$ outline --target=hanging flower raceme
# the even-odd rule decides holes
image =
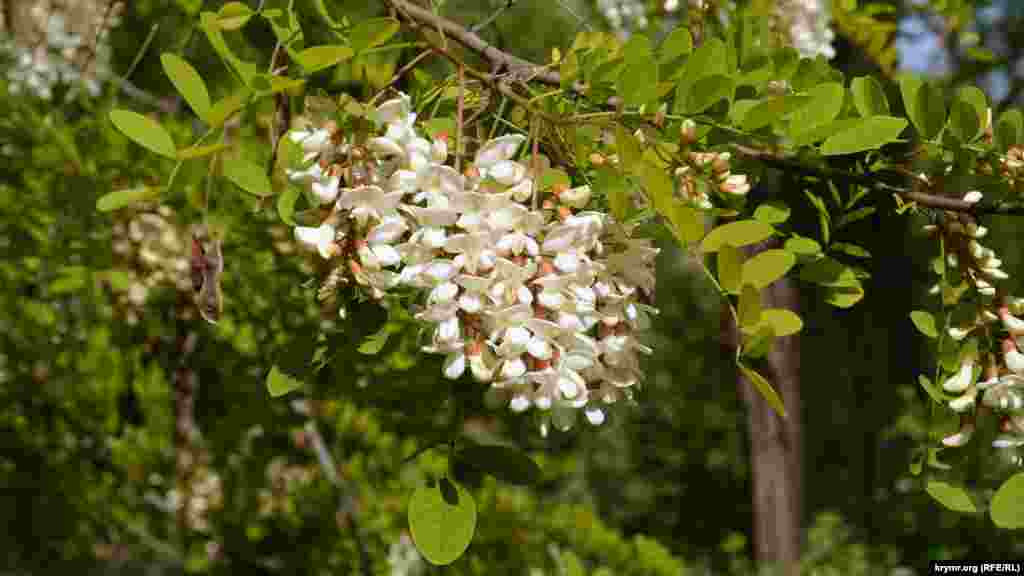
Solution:
[[[348,270],[351,279],[378,299],[398,288],[413,291],[421,305],[414,316],[430,326],[430,342],[422,350],[446,356],[441,373],[452,380],[469,373],[476,381],[489,382],[515,412],[537,407],[559,428],[571,426],[579,410],[592,425],[604,422],[606,405],[629,396],[629,389],[642,378],[639,355],[652,352],[639,339],[655,309],[645,304],[653,294],[655,249],[649,241],[632,237],[632,230],[600,211],[587,211],[593,193],[589,186],[555,187],[550,198],[538,203],[534,165],[516,159],[527,137],[511,133],[482,144],[461,174],[448,164],[447,136],[429,140],[420,136],[408,97],[403,95],[376,108],[381,131],[363,144],[341,142],[334,125],[293,132],[289,137],[302,146],[307,164],[288,171],[292,180],[310,186],[311,196],[322,204],[323,221],[317,226],[296,226],[298,242],[325,259],[343,261],[334,270]],[[744,194],[749,187],[744,177],[729,174],[727,157],[708,157],[708,178],[721,194]]]

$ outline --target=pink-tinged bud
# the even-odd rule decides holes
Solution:
[[[999,428],[1000,432],[1005,433],[1009,433],[1013,431],[1013,426],[1011,420],[1009,416],[1005,415],[1000,418]]]
[[[721,153],[712,162],[712,170],[716,175],[720,175],[730,171],[730,155],[727,153]]]
[[[594,152],[589,155],[589,159],[591,163],[595,166],[601,166],[605,164],[606,160],[604,156],[598,153]]]
[[[362,271],[362,267],[357,261],[353,260],[349,260],[349,267],[353,274],[360,274]]]
[[[961,417],[961,428],[957,433],[943,439],[942,442],[945,446],[952,447],[961,447],[967,444],[967,443],[973,435],[975,428],[974,422],[969,416]]]
[[[726,180],[719,185],[720,192],[738,195],[744,195],[748,193],[751,187],[747,181],[746,175],[730,175]]]
[[[687,147],[693,144],[697,141],[697,136],[696,125],[691,119],[685,119],[682,123],[680,130],[680,142],[682,147]]]
[[[558,211],[558,215],[560,220],[565,220],[572,215],[571,209],[569,207],[562,205],[564,206],[559,206]]]
[[[1002,348],[1004,355],[1004,359],[1007,369],[1016,374],[1024,374],[1024,354],[1021,354],[1012,338],[1003,339]]]
[[[1016,337],[1024,334],[1024,321],[1023,321],[1010,313],[1008,306],[1003,306],[998,309],[998,314],[1004,328],[1009,332],[1011,336]]]

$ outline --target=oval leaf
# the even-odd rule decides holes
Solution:
[[[110,119],[117,129],[138,144],[158,154],[172,159],[176,157],[176,149],[171,137],[159,123],[141,114],[123,109],[116,109],[111,111],[109,115]]]
[[[899,82],[905,108],[909,117],[920,134],[925,139],[931,139],[938,135],[946,121],[945,104],[941,92],[935,87],[913,76],[904,76]]]
[[[770,202],[758,206],[753,215],[755,219],[768,224],[780,224],[788,220],[791,211],[788,206],[780,202]]]
[[[272,194],[271,183],[261,167],[243,158],[224,159],[223,168],[223,173],[226,178],[245,191],[258,196],[268,196]]]
[[[725,244],[720,247],[717,260],[718,264],[718,276],[719,282],[722,287],[727,293],[734,294],[739,293],[742,283],[742,257],[740,251],[736,248],[729,244]]]
[[[821,146],[821,154],[826,155],[839,155],[856,153],[877,148],[898,138],[900,134],[906,127],[907,123],[906,119],[884,116],[876,116],[863,119],[848,128],[829,137]]]
[[[212,104],[207,88],[201,76],[186,60],[172,53],[163,53],[161,57],[161,62],[166,74],[178,91],[197,115],[204,119],[209,112]]]
[[[292,377],[282,371],[275,365],[268,374],[266,378],[266,386],[269,393],[272,397],[279,397],[284,395],[299,388],[303,385],[302,381]]]
[[[1012,529],[1024,528],[1024,471],[1011,477],[997,490],[991,502],[990,514],[994,523],[1001,528]]]
[[[486,473],[505,483],[516,485],[529,485],[537,483],[541,476],[541,470],[537,464],[524,453],[516,448],[498,445],[475,445],[463,449],[458,452],[456,457],[470,466]]]
[[[968,143],[977,138],[981,133],[987,114],[987,101],[984,94],[977,87],[964,87],[959,91],[950,111],[949,122],[950,128],[954,135],[963,142]]]
[[[1024,117],[1019,110],[1008,110],[1001,115],[996,125],[994,133],[996,143],[1000,150],[1004,152],[1011,146],[1021,144],[1024,139]]]
[[[963,513],[973,513],[977,512],[977,508],[966,491],[961,487],[940,481],[929,481],[926,485],[926,492],[934,499],[947,508],[951,510]]]
[[[854,103],[860,115],[866,118],[876,116],[888,116],[890,112],[889,104],[881,83],[872,76],[854,78],[851,84],[851,90],[853,97]]]
[[[808,94],[810,101],[801,108],[795,111],[792,116],[793,127],[792,132],[803,132],[813,127],[830,123],[838,116],[842,108],[845,94],[845,90],[842,85],[836,82],[829,82],[817,86],[810,90]]]
[[[754,386],[771,407],[783,418],[787,417],[784,405],[781,398],[767,380],[757,372],[747,367],[743,363],[738,363],[738,366],[744,375]]]
[[[735,86],[733,81],[730,77],[723,75],[710,75],[696,81],[689,96],[686,101],[686,109],[688,114],[699,114],[723,99],[732,99]]]
[[[789,252],[779,249],[771,249],[759,253],[743,264],[742,269],[742,278],[744,283],[750,284],[759,290],[766,287],[785,275],[796,264],[796,257]]]
[[[798,256],[812,257],[822,253],[821,245],[816,241],[810,238],[795,236],[786,240],[784,247],[787,250]]]
[[[303,50],[296,55],[297,60],[305,68],[307,72],[313,72],[333,66],[353,56],[353,50],[347,46],[333,45],[323,45],[321,46],[316,46]]]
[[[162,187],[140,187],[136,188],[121,190],[108,193],[98,199],[96,205],[98,211],[105,212],[116,210],[134,203],[157,198],[162,191]]]
[[[690,53],[693,46],[692,36],[687,28],[680,26],[674,29],[666,38],[661,45],[660,50],[661,61],[666,64],[679,57]]]
[[[910,317],[915,326],[921,333],[930,338],[937,339],[938,335],[933,315],[927,312],[919,310],[915,310],[910,313]]]
[[[774,235],[774,229],[770,225],[754,220],[743,220],[726,224],[713,229],[704,239],[701,244],[702,250],[706,252],[716,252],[725,243],[740,247],[760,242]]]
[[[236,30],[242,28],[254,14],[251,8],[241,2],[236,1],[230,2],[221,7],[217,15],[217,20],[219,27],[223,30]]]
[[[476,522],[476,506],[470,494],[460,486],[448,480],[445,486],[449,489],[443,491],[439,482],[433,487],[421,486],[413,494],[409,502],[408,517],[412,539],[417,548],[430,563],[436,565],[445,565],[450,564],[460,557],[468,547],[474,534]]]
[[[739,308],[738,312],[740,328],[756,326],[760,322],[761,316],[761,300],[760,291],[749,285],[743,285],[739,301]]]
[[[797,333],[802,329],[803,325],[802,319],[795,313],[787,309],[777,308],[762,309],[761,316],[761,322],[771,326],[775,336],[780,337],[791,335]]]
[[[350,42],[353,49],[357,52],[380,45],[392,37],[399,29],[399,22],[392,18],[375,18],[360,22],[354,27],[350,36]]]

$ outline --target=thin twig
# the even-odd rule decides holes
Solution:
[[[516,0],[506,0],[504,4],[500,6],[497,10],[485,19],[469,29],[470,32],[475,33],[485,28],[498,18],[505,11],[510,8],[515,4]]]
[[[461,173],[462,145],[463,140],[462,138],[464,114],[464,85],[465,81],[464,74],[464,66],[460,65],[458,68],[458,84],[457,107],[457,124],[455,138],[455,171]]]
[[[560,86],[561,78],[559,73],[503,51],[491,45],[476,34],[460,25],[413,4],[407,0],[384,0],[413,24],[421,24],[441,31],[468,49],[482,56],[496,69],[506,69],[515,74],[524,75],[543,83]],[[581,93],[584,89],[582,82],[576,82],[571,89]]]
[[[813,166],[781,156],[775,153],[733,143],[732,148],[744,155],[756,159],[764,164],[784,171],[800,173],[824,178],[850,181],[875,191],[894,194],[928,208],[978,215],[1024,215],[1024,202],[972,203],[956,198],[941,196],[917,191],[912,188],[890,184],[882,180],[882,176],[877,173],[866,172],[862,174],[849,172],[822,166]]]

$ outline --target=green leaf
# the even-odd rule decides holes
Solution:
[[[163,53],[161,57],[161,62],[165,72],[175,87],[200,119],[205,119],[211,108],[211,100],[206,86],[202,78],[194,68],[184,59],[172,53]]]
[[[699,79],[711,75],[720,74],[729,75],[727,59],[727,49],[724,43],[718,38],[712,37],[705,42],[690,55],[686,65],[686,69],[676,86],[676,96],[673,108],[673,113],[683,113],[687,108],[687,100],[693,92],[692,88]]]
[[[918,377],[918,381],[932,399],[939,404],[945,404],[945,400],[941,392],[933,385],[931,381],[926,375],[920,374]]]
[[[865,218],[875,213],[877,209],[875,206],[867,206],[842,214],[837,221],[836,228],[839,229]]]
[[[774,234],[774,228],[763,222],[752,220],[743,220],[726,224],[713,229],[702,242],[701,247],[704,252],[716,252],[722,244],[727,243],[737,247],[745,246],[766,240]]]
[[[837,82],[830,82],[816,86],[808,92],[809,102],[792,113],[791,121],[794,128],[791,132],[803,132],[813,127],[824,125],[830,123],[838,117],[842,109],[845,93],[843,86]]]
[[[962,142],[968,143],[976,139],[981,133],[987,117],[988,104],[984,93],[975,86],[962,87],[959,91],[950,111],[949,123],[952,131]]]
[[[303,382],[283,372],[275,364],[266,377],[266,386],[269,393],[272,397],[279,397],[284,395],[301,387]]]
[[[636,137],[625,129],[622,125],[616,125],[615,142],[620,161],[625,170],[630,171],[642,160],[642,153],[640,144]]]
[[[177,160],[186,160],[199,158],[211,155],[224,150],[230,148],[230,145],[225,143],[214,144],[199,146],[194,145],[190,147],[177,150]]]
[[[850,154],[878,148],[897,139],[902,131],[907,127],[906,119],[883,116],[876,116],[869,118],[864,118],[842,131],[828,138],[821,146],[821,154],[826,155],[837,155]]]
[[[742,288],[739,301],[738,313],[740,328],[756,326],[760,322],[761,316],[761,296],[759,291],[751,285],[744,285]]]
[[[733,81],[730,77],[723,75],[712,75],[701,78],[694,83],[692,90],[687,99],[686,112],[690,114],[699,114],[723,99],[732,99],[735,86]]]
[[[350,41],[352,48],[356,53],[382,44],[391,38],[399,29],[399,22],[393,18],[375,18],[359,22],[353,29],[350,36]]]
[[[797,95],[774,96],[762,101],[749,110],[743,117],[743,128],[751,131],[759,129],[779,121],[794,111],[806,105],[811,101],[810,97]]]
[[[772,327],[768,324],[760,321],[752,326],[743,327],[742,332],[742,356],[748,358],[756,359],[765,358],[771,351],[776,339]]]
[[[860,286],[860,281],[853,269],[829,257],[824,257],[804,265],[800,273],[800,279],[827,287],[852,288]]]
[[[359,347],[358,352],[368,355],[375,355],[379,353],[386,344],[391,334],[387,324],[377,332],[367,337]]]
[[[704,235],[704,223],[702,214],[696,209],[677,199],[672,199],[669,205],[658,210],[661,214],[669,220],[671,231],[682,246],[687,246],[700,241]]]
[[[787,205],[781,202],[774,201],[759,205],[753,215],[754,219],[772,225],[784,223],[789,218],[791,211]]]
[[[884,90],[880,82],[872,76],[865,76],[854,79],[851,84],[851,91],[856,108],[862,117],[885,116],[890,115],[890,107]]]
[[[176,158],[176,149],[170,134],[157,122],[147,117],[132,111],[120,109],[114,109],[109,114],[110,119],[117,129],[136,143],[158,154],[172,159]]]
[[[757,372],[741,363],[737,363],[744,375],[754,386],[771,407],[783,418],[788,418],[781,398],[767,380]]]
[[[1019,110],[1012,109],[1006,111],[1000,116],[995,128],[994,135],[995,142],[1000,150],[1004,152],[1010,147],[1024,143],[1024,117]]]
[[[346,46],[336,45],[322,45],[305,49],[297,54],[297,59],[306,71],[310,73],[328,68],[352,57],[354,53],[352,49]]]
[[[618,91],[626,106],[638,106],[648,103],[657,97],[658,73],[658,67],[653,55],[649,39],[641,34],[634,34],[623,48],[624,67],[617,81]]]
[[[222,29],[218,15],[209,11],[205,11],[200,14],[200,26],[206,34],[211,45],[227,66],[233,69],[238,75],[246,86],[250,85],[252,78],[261,71],[257,66],[249,62],[241,60],[232,53],[223,36]]]
[[[114,191],[104,195],[97,200],[96,207],[99,212],[108,212],[113,211],[137,202],[145,201],[157,198],[163,192],[163,187],[138,187],[136,188]]]
[[[625,222],[630,204],[630,191],[628,183],[623,175],[617,170],[612,168],[598,170],[595,180],[595,191],[604,192],[612,215],[618,222]]]
[[[825,297],[825,301],[834,306],[845,309],[851,307],[864,298],[864,289],[859,285],[852,287],[833,287],[828,289]]]
[[[932,314],[928,312],[919,310],[915,310],[910,313],[910,318],[917,329],[924,335],[933,339],[938,339],[938,333],[936,327],[935,320]]]
[[[271,184],[261,166],[243,158],[224,159],[223,166],[224,176],[244,191],[257,196],[269,196],[273,194]]]
[[[289,185],[285,190],[278,198],[276,205],[277,211],[282,221],[291,226],[295,226],[296,224],[293,218],[295,210],[295,204],[301,193],[301,189],[297,186],[293,185]]]
[[[693,44],[692,36],[687,28],[680,26],[674,29],[665,39],[662,43],[660,49],[660,58],[663,65],[681,56],[689,54],[692,50]]]
[[[468,547],[474,534],[476,523],[476,506],[470,494],[460,486],[444,477],[433,487],[422,486],[417,488],[410,499],[408,513],[409,525],[413,541],[417,548],[430,563],[436,565],[447,565],[458,559]]]
[[[818,242],[809,238],[794,235],[794,237],[787,239],[783,248],[798,256],[815,256],[822,253],[822,248]]]
[[[904,76],[899,82],[904,103],[908,115],[923,139],[930,140],[937,136],[946,122],[946,115],[944,99],[941,93],[936,87],[913,76]]]
[[[535,484],[540,480],[541,470],[538,465],[523,452],[513,447],[498,445],[474,445],[459,450],[456,454],[456,458],[477,469],[490,475],[503,482],[514,485],[530,485]]]
[[[213,105],[206,120],[211,128],[217,128],[224,124],[230,116],[243,107],[248,101],[251,94],[247,89],[224,97]]]
[[[996,492],[991,501],[990,514],[995,525],[1006,529],[1019,529],[1024,528],[1024,472],[1020,472],[1009,478]]]
[[[803,328],[803,322],[799,315],[787,309],[777,308],[762,309],[760,322],[771,326],[773,333],[778,337],[782,337],[797,333]]]
[[[860,118],[843,118],[832,122],[815,126],[805,131],[799,132],[792,132],[791,137],[793,141],[793,146],[797,147],[808,146],[821,141],[826,140],[832,136],[858,125],[861,120]]]
[[[830,250],[843,253],[853,257],[864,258],[870,258],[871,256],[867,250],[859,246],[853,244],[841,242],[836,242],[830,245]]]
[[[725,244],[720,247],[717,258],[718,268],[718,279],[721,286],[727,293],[734,294],[739,293],[742,285],[742,255],[738,249],[729,244]]]
[[[954,511],[964,513],[976,513],[977,509],[969,494],[961,487],[941,481],[932,480],[927,482],[925,490],[935,500],[947,508]]]
[[[255,13],[246,5],[241,2],[234,1],[228,3],[221,7],[217,14],[219,27],[223,30],[236,30],[242,28]]]
[[[764,288],[785,275],[797,263],[794,255],[784,250],[776,249],[770,249],[757,254],[744,263],[742,267],[742,278],[744,283],[752,285],[758,289]]]

